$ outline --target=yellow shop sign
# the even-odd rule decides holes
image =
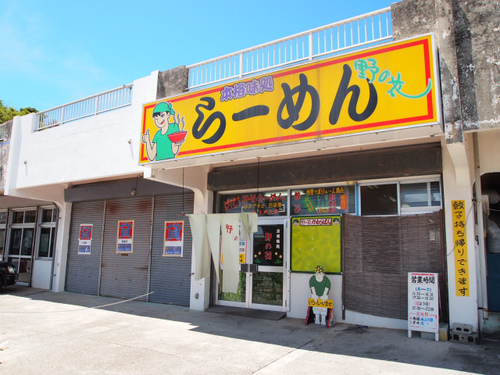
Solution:
[[[294,67],[255,77],[177,96],[143,105],[140,159],[140,164],[179,158],[195,157],[210,154],[302,141],[439,123],[438,100],[435,59],[432,36],[428,35]]]

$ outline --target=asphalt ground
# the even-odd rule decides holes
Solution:
[[[445,374],[500,374],[500,342],[491,337],[477,344],[453,341],[436,341],[420,337],[417,332],[409,339],[406,331],[337,324],[331,328],[312,324],[306,326],[303,320],[288,318],[272,320],[196,311],[183,307],[67,293],[56,293],[17,286],[0,291],[0,374],[172,374]]]

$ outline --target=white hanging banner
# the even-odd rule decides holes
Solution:
[[[249,239],[253,233],[257,232],[257,225],[258,217],[256,213],[242,213],[240,214],[192,214],[188,215],[190,222],[190,227],[193,239],[194,265],[194,276],[195,280],[210,276],[210,263],[209,259],[211,253],[218,280],[220,281],[219,269],[221,260],[219,255],[222,249],[223,273],[222,291],[236,293],[239,281],[239,269],[240,221],[243,234],[240,237]]]
[[[237,293],[239,278],[239,232],[240,214],[223,214],[221,220],[222,245],[223,263],[223,286],[222,291],[224,292]]]
[[[187,215],[189,219],[193,242],[194,268],[194,278],[196,281],[201,279],[210,275],[209,247],[206,232],[207,228],[205,215]]]
[[[241,240],[247,241],[251,239],[251,235],[256,232],[257,232],[258,228],[258,218],[257,214],[253,213],[241,213],[240,215],[241,227]]]
[[[220,262],[220,244],[221,238],[220,231],[221,225],[220,223],[222,214],[213,214],[209,215],[206,215],[206,221],[208,240],[209,245],[211,252],[212,257],[217,278],[217,280],[220,280],[219,264]]]

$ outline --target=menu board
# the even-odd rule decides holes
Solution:
[[[344,213],[353,213],[355,209],[354,190],[354,186],[336,186],[332,187],[320,187],[292,190],[291,195],[291,210],[293,215],[338,215]]]
[[[292,234],[291,255],[291,270],[294,272],[303,272],[314,273],[316,265],[321,265],[324,269],[325,273],[341,273],[341,216],[315,216],[311,217],[292,217],[292,225],[291,230]]]
[[[438,306],[439,298],[438,277],[438,273],[426,273],[410,272],[408,275],[408,333],[411,338],[411,331],[416,331],[431,332],[436,334],[436,341],[438,340],[439,326],[439,310]]]

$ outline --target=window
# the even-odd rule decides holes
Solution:
[[[236,194],[222,195],[219,196],[219,212],[224,213],[256,212],[260,216],[283,216],[287,215],[288,195],[288,191],[261,192],[256,192]]]
[[[382,184],[380,185],[366,185],[360,187],[361,201],[361,211],[362,215],[398,215],[398,203],[397,184]]]
[[[40,239],[39,246],[38,257],[41,258],[45,257],[50,258],[53,256],[53,252],[55,235],[55,228],[43,228],[42,226],[40,233]]]
[[[40,221],[38,239],[38,247],[37,258],[52,258],[54,254],[56,231],[56,226],[57,210],[54,208],[42,208],[40,214]]]
[[[392,183],[370,184],[360,184],[360,213],[364,216],[381,216],[396,215],[419,212],[431,212],[439,210],[442,204],[440,183],[437,179],[424,181],[409,181],[405,180]]]
[[[18,224],[35,223],[36,221],[36,210],[28,210],[26,211],[14,211],[12,215],[12,223],[14,224]]]
[[[355,190],[353,185],[345,185],[343,186],[327,186],[297,189],[291,189],[291,215],[336,215],[344,213],[355,213]]]
[[[8,215],[7,211],[0,211],[0,225],[4,225],[7,223],[7,219]],[[5,228],[4,226],[2,227]]]
[[[403,212],[427,211],[425,212],[434,211],[441,207],[441,198],[440,183],[437,181],[428,181],[430,182],[408,183],[401,183],[400,187],[401,201],[401,211]]]

